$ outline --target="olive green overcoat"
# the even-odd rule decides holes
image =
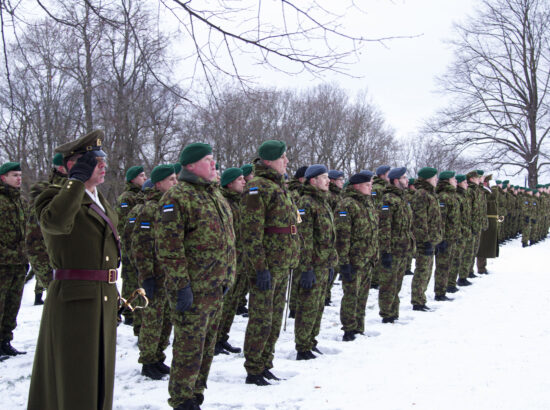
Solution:
[[[491,258],[495,258],[499,256],[498,237],[498,209],[496,193],[492,192],[487,189],[483,189],[483,192],[487,201],[488,229],[481,233],[479,249],[477,255],[478,257]]]

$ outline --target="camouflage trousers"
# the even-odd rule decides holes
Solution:
[[[208,376],[213,358],[217,332],[221,313],[223,292],[221,288],[210,294],[203,294],[195,293],[193,303],[190,309],[183,313],[173,310],[172,315],[172,322],[174,327],[173,356],[168,387],[170,397],[167,403],[172,407],[177,407],[198,394],[202,394],[206,386]]]
[[[13,331],[17,325],[16,319],[20,308],[24,285],[27,269],[26,265],[0,265],[0,341],[13,339]]]
[[[474,267],[476,260],[477,254],[479,250],[481,234],[481,232],[474,236],[474,241],[471,258],[469,260],[468,270],[468,274],[474,272]]]
[[[334,269],[334,274],[332,280],[333,281],[328,282],[326,288],[325,300],[329,302],[331,301],[331,291],[335,281],[339,272],[337,272],[337,268]]]
[[[432,274],[434,260],[434,256],[417,253],[416,256],[416,264],[411,286],[411,305],[425,305],[427,301],[425,294]]]
[[[294,330],[295,334],[295,344],[297,352],[304,352],[312,350],[317,344],[316,337],[319,335],[327,287],[329,282],[328,277],[328,269],[324,268],[314,268],[316,278],[316,282],[311,289],[304,289],[300,286],[297,291],[297,305]]]
[[[121,294],[124,299],[128,299],[133,292],[139,287],[137,274],[137,270],[129,257],[127,252],[123,253],[122,260],[121,274],[122,280],[122,285]],[[133,328],[135,336],[139,336],[141,323],[142,310],[136,310],[132,312],[125,313],[125,316],[129,316],[133,318]]]
[[[487,268],[487,258],[485,257],[479,257],[479,255],[476,259],[477,269],[478,273],[486,273],[487,271],[486,266]]]
[[[347,331],[355,331],[364,332],[365,328],[365,313],[372,277],[372,268],[368,265],[362,269],[358,269],[350,282],[342,281],[343,294],[340,311],[340,318],[342,325],[342,330]]]
[[[413,255],[411,254],[407,259],[405,265],[405,273],[408,270],[412,272],[412,265]]]
[[[159,362],[164,362],[165,358],[164,350],[168,347],[170,334],[172,330],[172,324],[170,316],[170,309],[164,287],[156,290],[153,298],[149,300],[149,305],[142,313],[142,322],[139,335],[138,346],[140,353],[138,362],[144,364],[151,364]]]
[[[271,369],[273,365],[275,346],[279,336],[282,322],[285,304],[286,292],[288,284],[289,270],[271,269],[271,289],[264,291],[259,290],[253,281],[251,283],[249,297],[249,318],[246,330],[244,344],[244,351],[245,361],[244,366],[248,374],[255,375],[259,375],[266,369]]]
[[[249,280],[249,276],[246,272],[248,271],[243,267],[241,270],[246,273],[245,274],[237,276],[235,286],[238,293],[235,297],[237,301],[237,307],[243,306],[247,306],[247,302],[246,295],[248,294],[250,285]]]
[[[528,244],[531,234],[531,224],[529,223],[523,223],[522,228],[522,244]]]
[[[461,267],[463,263],[463,256],[467,242],[463,239],[459,239],[453,244],[452,259],[451,265],[449,273],[447,287],[456,287],[457,281]]]
[[[444,253],[439,252],[435,258],[436,262],[436,266],[434,278],[434,291],[436,296],[445,296],[447,288],[449,284],[449,278],[451,270],[451,266],[453,261],[455,250],[457,246],[455,241],[451,241],[447,241],[448,246]],[[455,286],[456,284],[456,276],[455,278]]]
[[[295,273],[292,278],[292,284],[290,292],[289,308],[290,310],[295,312],[297,308],[298,291],[300,278],[300,274],[299,274],[295,272]]]
[[[464,250],[462,254],[462,258],[458,274],[460,279],[466,279],[470,272],[469,268],[471,260],[472,262],[474,257],[475,237],[478,234],[472,234],[472,235],[464,239]]]
[[[217,339],[218,342],[226,342],[229,338],[229,334],[236,312],[237,308],[242,301],[241,296],[245,294],[248,287],[248,278],[246,274],[237,272],[236,280],[232,288],[231,287],[223,299],[223,305],[222,314],[218,330]]]
[[[379,287],[379,313],[382,318],[399,318],[399,308],[400,304],[399,293],[401,289],[405,270],[405,265],[408,259],[409,254],[403,255],[395,255],[394,253],[391,268],[386,268],[380,264]]]

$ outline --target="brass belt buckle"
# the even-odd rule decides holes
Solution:
[[[117,270],[115,269],[109,269],[108,274],[108,283],[111,284],[115,284],[117,280]]]
[[[297,229],[296,225],[291,225],[290,228],[290,232],[292,235],[296,235],[297,233]]]

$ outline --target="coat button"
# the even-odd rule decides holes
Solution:
[[[109,261],[109,256],[106,256],[106,261]]]
[[[104,296],[104,301],[107,302],[108,300],[108,296]]]

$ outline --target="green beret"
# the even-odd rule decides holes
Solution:
[[[495,180],[496,184],[500,184],[503,182],[500,180],[496,180],[496,182]]]
[[[253,170],[253,166],[250,164],[245,164],[241,166],[241,169],[243,173],[243,177],[244,175],[245,177],[251,174]]]
[[[474,172],[476,172],[478,176],[482,176],[484,175],[484,171],[482,170],[477,170]]]
[[[224,171],[221,177],[220,185],[223,187],[227,186],[227,185],[235,180],[240,176],[244,174],[241,168],[232,167],[234,168],[229,168]]]
[[[78,139],[61,145],[55,149],[55,153],[61,153],[65,159],[76,154],[83,154],[89,151],[94,151],[96,156],[104,157],[106,155],[102,150],[102,140],[104,137],[104,132],[101,130],[95,130]]]
[[[182,165],[178,162],[171,165],[175,168],[174,169],[175,173],[178,174],[180,173],[182,169]]]
[[[454,177],[455,176],[455,172],[453,171],[444,171],[439,174],[439,179],[442,180],[449,180],[449,179]]]
[[[52,162],[54,166],[60,166],[64,165],[63,162],[63,155],[59,152],[54,155]]]
[[[0,175],[4,175],[11,171],[21,171],[20,163],[18,162],[7,162],[0,167]]]
[[[415,182],[415,178],[409,178],[408,183],[409,185],[413,185]]]
[[[507,188],[508,187],[508,183],[504,182],[503,181],[502,186],[503,188]]]
[[[219,167],[219,163],[217,162],[216,161],[215,168],[217,170],[221,169]]]
[[[541,184],[537,184],[536,186],[537,190],[538,188],[542,188],[545,187]]]
[[[259,148],[258,152],[261,159],[273,161],[278,159],[284,154],[286,150],[286,146],[285,142],[277,140],[269,140],[262,143]]]
[[[467,179],[474,178],[478,177],[477,171],[473,170],[475,171],[471,171],[466,174]]]
[[[194,163],[200,160],[206,156],[212,154],[212,149],[209,144],[201,143],[191,143],[182,150],[180,154],[179,161],[181,165],[186,165]]]
[[[165,164],[163,165],[159,165],[155,167],[151,173],[150,177],[152,182],[155,183],[159,182],[172,175],[176,173],[175,170],[174,166],[170,164]]]
[[[466,180],[466,175],[462,174],[457,174],[456,177],[455,177],[458,183],[462,182]]]
[[[129,168],[126,173],[126,181],[129,182],[135,178],[141,173],[145,171],[144,170],[142,166],[133,166]]]
[[[504,180],[503,183],[509,184],[511,182],[508,180]]]
[[[428,179],[431,178],[437,174],[437,169],[430,167],[423,167],[425,168],[421,168],[418,172],[418,176],[424,179]]]

